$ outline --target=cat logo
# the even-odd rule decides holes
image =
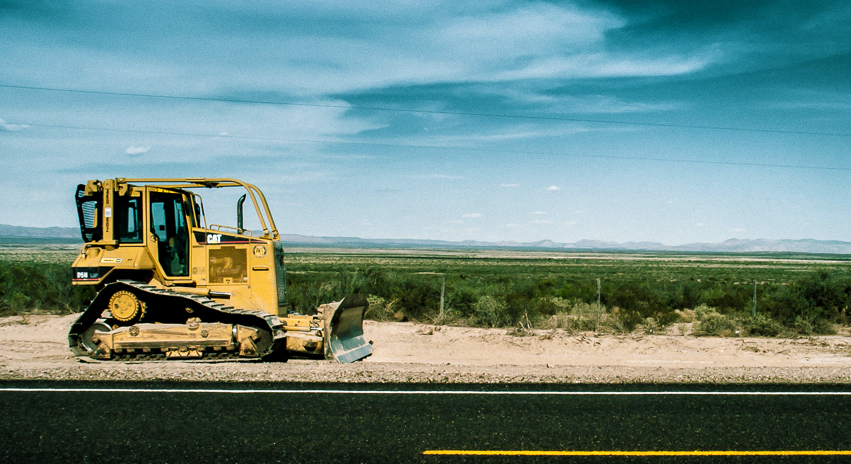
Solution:
[[[222,234],[207,234],[207,244],[216,244],[221,243],[221,238]]]

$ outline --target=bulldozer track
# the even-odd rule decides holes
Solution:
[[[120,280],[105,286],[76,321],[71,326],[68,337],[70,349],[79,357],[85,357],[90,354],[82,345],[82,337],[84,332],[99,320],[108,307],[109,298],[118,291],[127,290],[139,296],[145,301],[190,309],[204,322],[219,322],[256,328],[267,333],[271,338],[262,351],[252,358],[241,357],[238,351],[204,351],[197,360],[211,361],[216,360],[244,360],[267,356],[278,351],[285,352],[286,342],[286,334],[283,322],[276,316],[262,311],[238,309],[215,301],[205,296],[165,289],[134,281]],[[147,352],[117,353],[107,361],[118,360],[165,360],[165,353]]]

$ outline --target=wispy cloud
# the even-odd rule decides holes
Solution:
[[[481,218],[484,216],[480,213],[468,213],[461,216],[464,218]]]
[[[465,178],[462,176],[457,176],[445,174],[425,174],[421,175],[406,176],[409,178],[420,179],[433,179],[454,180],[461,180]]]
[[[13,124],[7,123],[4,119],[0,119],[0,130],[9,131],[19,131],[30,127],[29,125],[25,125]]]
[[[539,2],[495,5],[488,2],[458,6],[437,3],[400,10],[392,3],[342,12],[335,6],[333,17],[325,6],[307,4],[300,6],[267,4],[262,14],[247,6],[230,6],[233,25],[224,35],[218,28],[220,23],[199,21],[185,31],[178,27],[190,14],[180,6],[165,6],[155,27],[144,22],[126,24],[125,34],[150,37],[151,57],[145,76],[123,73],[117,87],[140,87],[156,81],[159,87],[185,88],[186,82],[180,77],[193,70],[192,90],[200,92],[224,88],[285,89],[289,94],[319,96],[401,85],[470,82],[513,82],[530,79],[564,79],[597,77],[654,76],[682,74],[704,68],[715,59],[711,53],[691,50],[678,54],[661,45],[642,54],[622,55],[607,47],[607,35],[629,25],[629,18],[603,8]],[[167,40],[185,44],[197,59],[188,61],[153,53],[162,37],[162,29],[175,32]],[[101,69],[108,65],[99,54],[77,54],[84,62],[77,69]],[[251,64],[242,51],[246,41],[265,58],[261,64]],[[349,28],[328,28],[329,23],[348,19]],[[117,73],[98,76],[95,85],[108,83]],[[279,26],[298,22],[300,27],[288,27],[288,34],[282,35]],[[71,46],[49,53],[55,55],[75,52]],[[186,31],[205,37],[203,47]],[[91,41],[108,41],[110,36],[94,36]],[[209,11],[194,12],[193,17],[204,17]],[[267,66],[271,62],[278,63],[288,71],[282,73],[279,66]],[[113,54],[127,52],[117,47]]]
[[[504,184],[500,184],[500,187],[503,188],[515,188],[520,186],[520,184],[516,183],[508,183]]]
[[[147,153],[151,150],[151,146],[129,146],[125,151],[125,153],[131,156],[139,156]]]
[[[551,186],[546,189],[549,191],[558,191],[561,189],[558,186],[554,185]]]
[[[511,81],[524,79],[561,78],[585,78],[624,77],[650,77],[680,75],[697,71],[704,68],[714,61],[711,56],[685,57],[664,57],[652,59],[642,59],[612,56],[606,53],[586,54],[588,55],[543,57],[525,68],[503,72],[494,76],[494,80],[502,80]]]

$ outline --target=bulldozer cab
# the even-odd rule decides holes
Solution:
[[[251,254],[255,254],[254,270],[260,280],[269,280],[261,277],[262,271],[284,271],[272,265],[270,252],[269,263],[259,262],[273,248],[281,248],[275,243],[278,237],[265,197],[255,186],[232,179],[120,179],[90,182],[77,186],[76,199],[82,237],[91,253],[109,254],[97,264],[115,264],[120,266],[102,266],[80,275],[75,281],[100,280],[105,274],[130,262],[134,263],[133,269],[155,271],[157,280],[166,285],[183,283],[190,286],[248,284],[250,277],[248,269]],[[246,193],[237,203],[236,227],[207,223],[201,198],[191,188],[242,187]],[[244,228],[242,213],[246,197],[254,205],[262,232],[258,236]]]
[[[191,198],[178,192],[157,191],[151,191],[149,195],[152,246],[156,249],[156,255],[159,263],[165,275],[172,277],[188,276],[190,263],[189,246],[189,227],[187,223],[187,211],[192,211],[191,207],[186,209]]]
[[[195,225],[197,220],[193,206],[193,195],[183,191],[144,186],[126,186],[122,195],[102,187],[95,195],[91,188],[88,195],[85,185],[79,185],[77,193],[77,205],[83,239],[88,243],[125,247],[148,247],[158,266],[164,276],[177,278],[189,276],[190,262],[190,225]]]

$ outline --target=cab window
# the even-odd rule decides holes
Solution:
[[[152,192],[150,196],[151,212],[151,223],[152,231],[157,243],[158,260],[166,274],[170,276],[188,276],[189,264],[188,230],[182,195],[170,193]]]
[[[116,217],[116,227],[118,234],[118,240],[122,243],[143,243],[143,237],[140,211],[141,205],[141,198],[131,198],[127,199],[121,198],[117,200],[115,213]]]

